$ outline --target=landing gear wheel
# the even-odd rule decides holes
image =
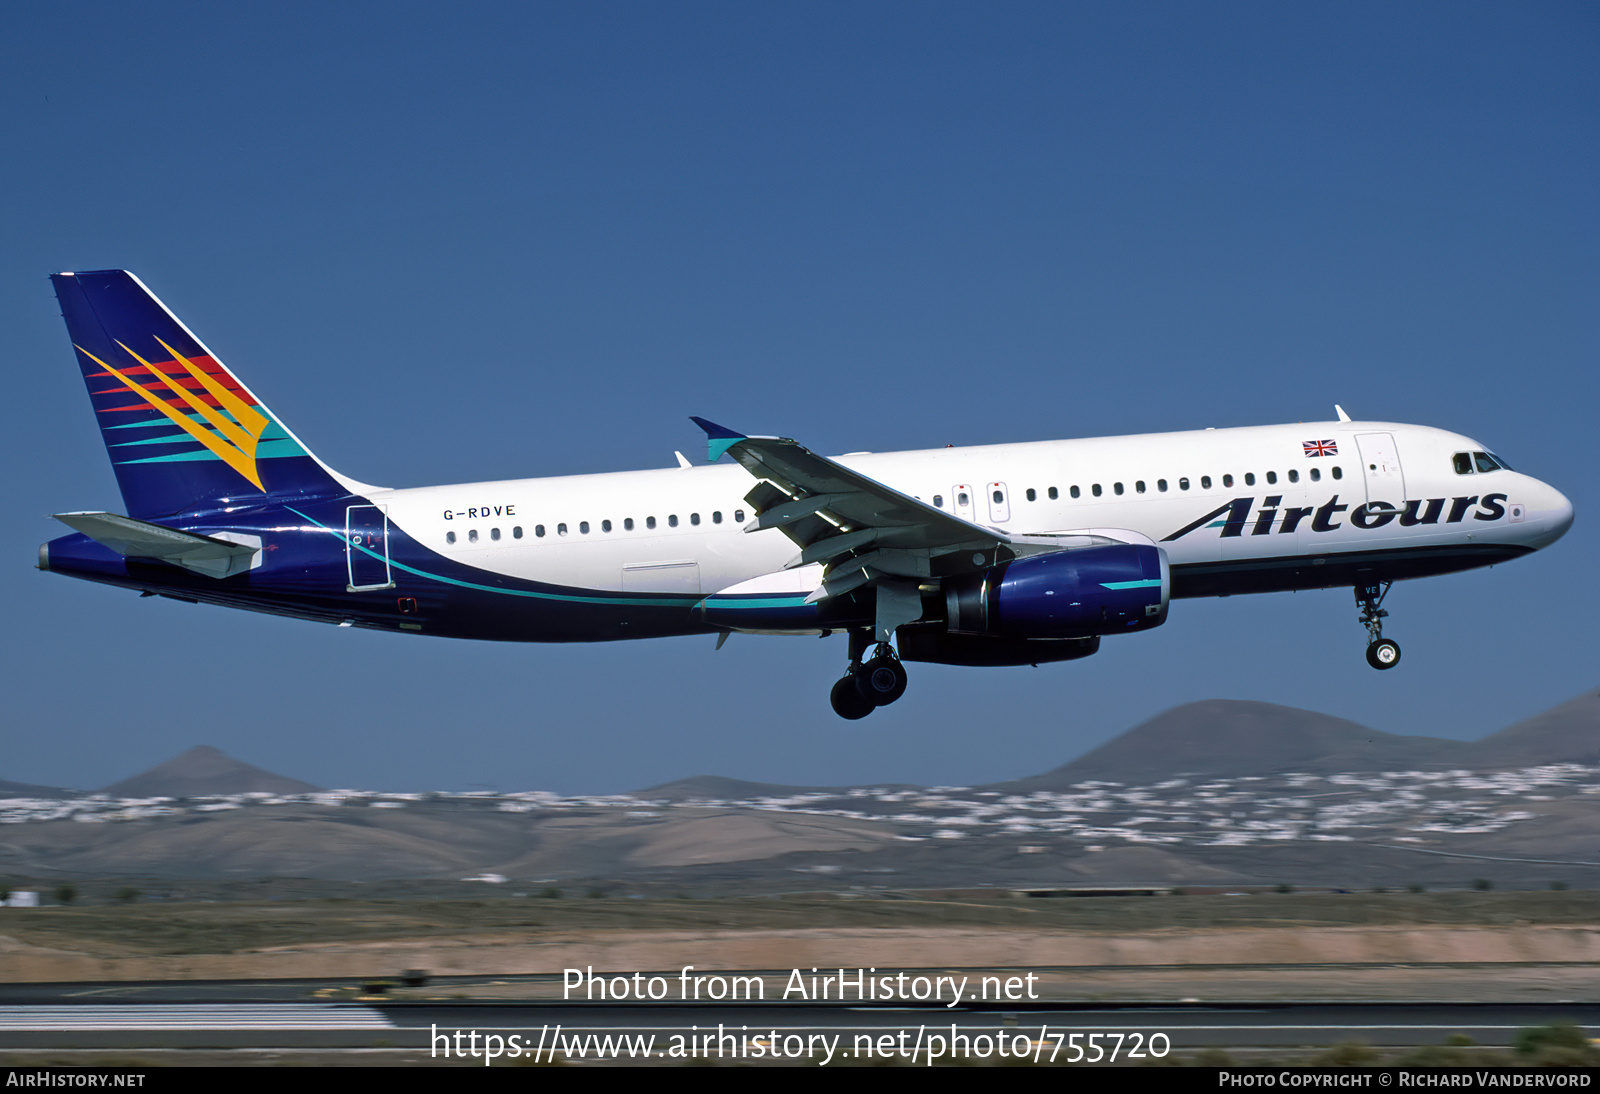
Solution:
[[[908,682],[908,675],[898,658],[885,646],[880,646],[878,652],[854,673],[853,679],[862,698],[875,706],[886,706],[898,700],[905,692]]]
[[[1401,653],[1399,645],[1391,639],[1385,639],[1382,634],[1382,620],[1390,614],[1380,606],[1391,587],[1391,582],[1374,583],[1355,586],[1355,598],[1362,611],[1358,620],[1368,631],[1370,640],[1366,652],[1368,662],[1374,669],[1385,670],[1394,667],[1400,661]]]
[[[858,720],[870,714],[876,705],[861,695],[857,687],[855,675],[846,675],[834,684],[830,694],[830,702],[836,714],[847,720]]]
[[[1366,656],[1369,663],[1375,669],[1384,670],[1394,667],[1400,661],[1401,653],[1399,645],[1391,639],[1381,639],[1372,643],[1367,647]]]

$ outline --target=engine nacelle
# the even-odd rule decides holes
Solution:
[[[902,627],[896,631],[895,642],[901,660],[976,667],[989,667],[1037,665],[1078,659],[1092,655],[1099,649],[1100,637],[1043,639],[1018,638],[1001,636],[961,634],[919,625]]]
[[[1080,638],[1149,629],[1165,622],[1170,592],[1170,573],[1165,552],[1155,545],[1115,544],[1027,556],[971,577],[944,582],[947,629],[950,633],[1039,639]]]

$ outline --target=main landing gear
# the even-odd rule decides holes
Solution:
[[[1361,611],[1358,621],[1368,629],[1370,640],[1366,653],[1367,662],[1375,669],[1384,670],[1394,667],[1400,661],[1401,649],[1397,642],[1382,637],[1382,620],[1390,614],[1380,607],[1393,582],[1383,582],[1378,584],[1356,586],[1354,592]]]
[[[898,700],[905,692],[908,682],[907,672],[888,641],[877,643],[871,658],[863,662],[860,657],[866,652],[868,631],[850,633],[850,665],[846,675],[836,682],[830,693],[831,706],[840,717],[851,720],[863,718],[880,706],[886,706]]]

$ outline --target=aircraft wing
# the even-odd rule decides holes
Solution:
[[[691,419],[707,433],[709,460],[728,454],[759,480],[745,499],[758,515],[745,529],[746,533],[777,527],[802,549],[789,567],[822,563],[825,567],[823,585],[811,599],[837,595],[889,578],[926,580],[979,570],[1013,558],[1009,536],[962,519],[811,451],[789,438],[746,436],[698,417]]]

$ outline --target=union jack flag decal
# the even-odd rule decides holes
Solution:
[[[1335,441],[1331,439],[1326,440],[1310,441],[1303,442],[1304,454],[1307,458],[1312,458],[1337,455],[1337,446]]]

